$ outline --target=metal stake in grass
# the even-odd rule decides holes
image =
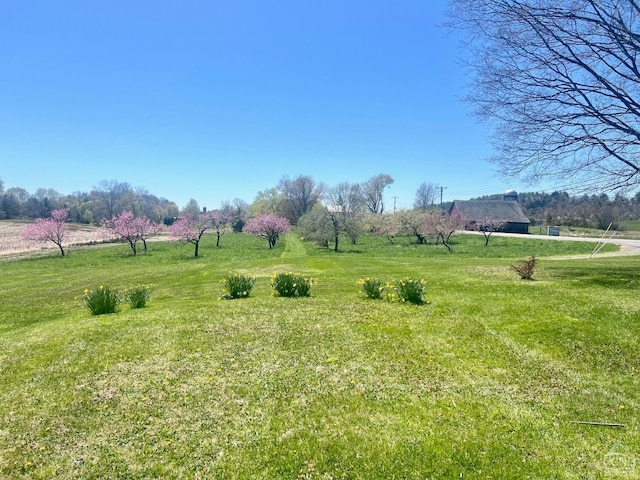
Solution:
[[[598,426],[615,427],[622,428],[626,428],[625,424],[614,423],[602,422],[580,421],[573,421],[570,423],[585,425]]]

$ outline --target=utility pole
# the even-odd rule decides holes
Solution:
[[[391,197],[393,198],[394,202],[394,207],[393,212],[396,213],[396,201],[398,197],[396,196]]]
[[[441,207],[443,203],[443,191],[448,187],[444,187],[440,186],[440,203]]]

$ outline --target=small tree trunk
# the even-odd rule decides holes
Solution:
[[[443,244],[447,249],[449,253],[453,253],[453,250],[451,246],[448,242],[450,235],[446,236],[446,238],[444,234],[439,234],[439,238],[441,239]]]
[[[485,239],[485,246],[487,246],[489,242],[489,238],[491,234],[491,232],[482,231]]]

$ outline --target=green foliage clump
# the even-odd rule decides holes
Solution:
[[[219,299],[230,299],[245,298],[249,296],[253,288],[255,281],[251,276],[241,274],[229,273],[221,282],[224,286]]]
[[[272,292],[273,296],[290,297],[298,296],[302,297],[306,297],[310,296],[310,290],[315,281],[310,277],[288,272],[286,273],[276,273],[271,278],[271,284]]]
[[[518,274],[522,280],[532,280],[537,262],[537,260],[533,255],[528,259],[522,261],[520,265],[511,265],[510,269],[518,273]]]
[[[101,285],[95,290],[84,289],[83,299],[87,307],[90,311],[92,315],[97,315],[115,313],[120,302],[117,290]]]
[[[388,283],[387,286],[390,290],[392,292],[388,294],[388,298],[393,301],[397,301],[403,303],[408,303],[420,305],[426,302],[423,297],[427,283],[422,279],[411,278],[407,277],[394,283]]]
[[[384,289],[383,283],[380,279],[367,277],[359,279],[356,283],[361,287],[361,291],[367,298],[374,299],[381,299],[383,295]]]
[[[124,300],[129,303],[132,309],[144,308],[151,295],[151,291],[149,286],[143,286],[145,285],[124,289]]]

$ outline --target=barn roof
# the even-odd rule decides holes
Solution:
[[[464,201],[454,200],[451,210],[456,209],[463,218],[470,222],[480,222],[487,219],[492,219],[514,223],[525,223],[529,225],[530,221],[522,211],[519,204],[515,201],[495,200],[469,201]]]

